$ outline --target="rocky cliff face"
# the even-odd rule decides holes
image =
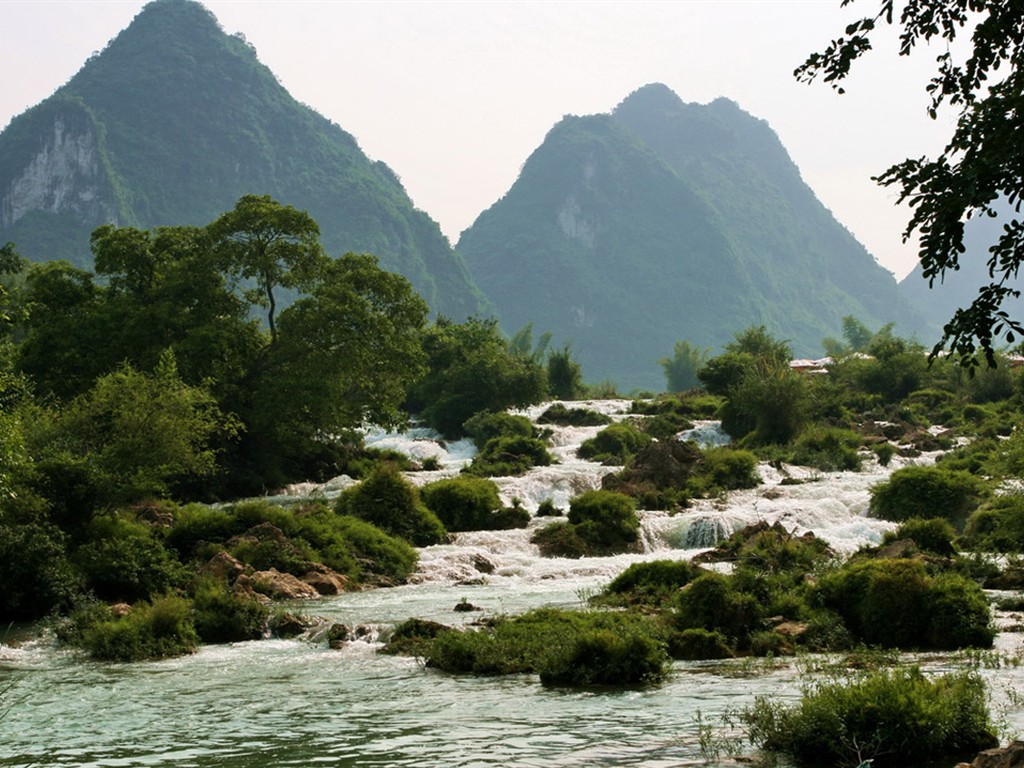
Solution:
[[[40,136],[42,147],[30,157],[24,169],[10,180],[0,202],[0,226],[10,227],[31,211],[42,211],[55,214],[70,212],[84,222],[93,222],[102,217],[103,177],[96,132],[91,126],[83,130],[67,121],[60,115],[55,115],[49,133]]]

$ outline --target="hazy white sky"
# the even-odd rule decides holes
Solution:
[[[686,101],[704,103],[724,95],[771,124],[819,198],[898,279],[915,264],[914,248],[900,244],[908,210],[894,206],[894,192],[877,187],[870,179],[896,160],[938,152],[950,128],[949,120],[931,121],[925,116],[925,86],[937,50],[925,50],[908,59],[897,57],[895,38],[889,34],[856,70],[842,97],[823,84],[796,84],[791,72],[810,52],[823,48],[853,18],[873,12],[878,3],[866,0],[841,10],[838,0],[683,0],[675,2],[345,2],[337,0],[211,0],[205,3],[229,33],[242,32],[293,95],[351,132],[369,156],[386,162],[399,176],[416,205],[435,218],[452,241],[511,186],[523,162],[562,115],[607,112],[633,90],[649,82],[664,82]],[[133,19],[145,3],[141,0],[0,0],[0,126],[53,92]]]

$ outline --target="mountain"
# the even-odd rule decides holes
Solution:
[[[941,280],[937,279],[931,288],[923,276],[921,265],[917,265],[899,284],[901,293],[938,330],[950,320],[958,308],[967,308],[976,297],[979,288],[992,282],[987,265],[990,256],[988,249],[1002,236],[1004,225],[1019,216],[1010,203],[1003,201],[993,205],[997,217],[982,216],[970,219],[964,225],[964,240],[965,252],[959,257],[959,270],[949,271]],[[1008,299],[1002,307],[1016,319],[1024,318],[1024,299]],[[1024,292],[1024,279],[1019,278],[1008,282],[1009,286]]]
[[[554,331],[556,344],[570,340],[588,380],[613,379],[622,386],[660,389],[665,384],[657,359],[671,355],[676,339],[700,347],[720,347],[749,325],[762,325],[791,343],[797,356],[820,355],[822,338],[841,335],[841,318],[851,314],[873,328],[892,321],[904,336],[922,331],[927,325],[898,293],[896,282],[814,196],[772,129],[725,98],[703,105],[685,103],[665,85],[651,84],[632,93],[609,114],[564,117],[528,159],[512,188],[463,232],[457,246],[477,283],[497,307],[503,328],[512,331],[531,321],[539,331]]]
[[[333,256],[349,251],[375,253],[385,268],[405,274],[434,310],[459,319],[489,307],[435,221],[414,207],[395,173],[382,162],[368,159],[350,134],[290,96],[241,35],[226,35],[208,9],[191,0],[157,0],[145,6],[130,25],[49,98],[14,119],[0,136],[0,243],[13,240],[22,254],[34,260],[64,258],[89,266],[89,234],[97,225],[108,222],[143,227],[208,223],[246,194],[266,194],[311,214],[321,227],[323,244]]]

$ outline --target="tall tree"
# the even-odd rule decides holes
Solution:
[[[906,159],[883,172],[876,180],[899,191],[899,202],[908,202],[913,211],[903,236],[906,241],[916,233],[920,236],[919,260],[931,286],[948,271],[956,271],[964,251],[964,221],[977,216],[997,217],[997,205],[1005,199],[1019,215],[1024,195],[1024,85],[1024,5],[1018,0],[911,0],[904,2],[897,18],[895,0],[876,0],[877,12],[852,23],[822,52],[814,53],[794,72],[798,80],[810,82],[819,77],[840,92],[854,62],[872,48],[872,37],[880,25],[899,27],[899,55],[907,56],[920,46],[939,41],[935,73],[925,87],[931,99],[927,112],[934,120],[944,106],[956,111],[956,127],[942,152],[935,158]],[[995,365],[994,345],[1000,336],[1010,343],[1024,331],[1021,320],[1012,318],[1001,307],[1004,300],[1021,294],[1009,282],[1016,278],[1024,257],[1024,221],[1015,214],[1004,223],[1000,237],[990,246],[987,264],[991,283],[982,286],[970,306],[958,309],[944,328],[943,337],[933,350],[933,355],[948,344],[965,365],[976,366],[979,347],[990,365]],[[970,43],[961,62],[954,42],[970,33]],[[850,5],[854,0],[842,0],[841,6]]]
[[[328,261],[319,242],[319,227],[308,213],[276,202],[269,196],[247,195],[240,199],[233,210],[225,213],[206,228],[213,241],[213,246],[221,255],[224,270],[234,278],[254,282],[254,287],[245,289],[245,296],[252,303],[265,308],[272,342],[277,339],[275,290],[282,288],[304,291],[309,289],[320,276]]]
[[[669,392],[682,392],[699,386],[700,382],[696,373],[706,364],[710,352],[709,348],[700,348],[691,346],[687,340],[675,342],[673,357],[660,358],[658,362],[662,367],[666,377],[667,388]]]

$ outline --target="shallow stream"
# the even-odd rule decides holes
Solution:
[[[685,514],[643,513],[643,554],[576,560],[541,558],[528,538],[541,519],[526,530],[458,534],[453,543],[421,549],[420,569],[411,585],[308,601],[293,608],[367,630],[367,638],[336,652],[318,640],[272,640],[204,647],[188,658],[128,665],[96,663],[42,641],[0,643],[0,766],[152,766],[265,768],[271,766],[636,766],[737,765],[715,749],[739,733],[723,725],[723,715],[751,704],[756,695],[795,699],[804,663],[791,660],[676,663],[669,681],[655,688],[615,692],[548,690],[533,676],[482,678],[453,676],[425,669],[415,660],[376,654],[378,631],[414,615],[450,624],[542,606],[577,607],[631,563],[642,559],[687,558],[736,529],[757,520],[778,521],[798,534],[811,530],[845,553],[879,540],[889,524],[865,518],[871,486],[908,461],[896,458],[888,469],[866,460],[863,472],[824,474],[789,467],[785,473],[762,465],[762,486],[716,501],[700,502]],[[598,429],[556,428],[553,439],[561,464],[499,481],[506,503],[517,497],[531,511],[548,496],[564,508],[572,495],[597,486],[608,468],[575,459],[575,447]],[[458,470],[473,454],[468,444],[440,445],[422,431],[398,435],[370,434],[367,442],[441,460],[442,470],[409,475],[420,484]],[[990,680],[994,709],[1012,733],[1024,733],[1024,670],[1005,666],[983,672]],[[997,649],[1014,657],[1021,652],[1021,634],[1006,632],[997,636]],[[291,493],[332,495],[347,484],[344,479],[322,486],[301,485]],[[920,659],[929,668],[942,669],[964,663],[962,658],[934,655]],[[599,400],[587,405],[620,418],[629,403]],[[456,613],[452,608],[465,598],[482,612]],[[701,425],[702,439],[721,439],[714,424]],[[779,485],[786,473],[810,481],[799,485]],[[494,571],[481,573],[482,560]]]

